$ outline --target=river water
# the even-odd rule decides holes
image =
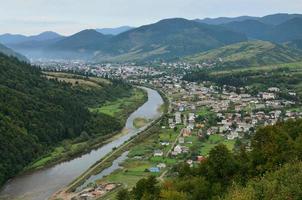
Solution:
[[[118,147],[145,128],[137,129],[132,125],[135,118],[141,117],[152,120],[157,119],[161,114],[158,108],[163,104],[163,100],[157,91],[144,87],[142,88],[148,92],[148,101],[140,107],[128,117],[124,129],[128,131],[120,137],[109,143],[95,150],[69,161],[58,164],[52,167],[33,172],[33,173],[21,175],[14,178],[4,185],[0,193],[0,198],[11,199],[34,200],[46,200],[55,192],[67,185],[84,172],[92,165],[110,152],[111,152],[114,147]]]

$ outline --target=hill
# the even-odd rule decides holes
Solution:
[[[108,41],[113,36],[102,34],[92,29],[88,29],[90,30],[84,30],[75,34],[58,41],[52,44],[51,44],[43,50],[45,54],[51,53],[50,54],[50,56],[56,57],[67,58],[82,58],[86,59],[92,57],[95,52],[100,51],[106,46],[108,45]]]
[[[265,33],[269,31],[273,28],[273,25],[269,25],[261,22],[257,20],[244,20],[244,21],[237,22],[239,21],[227,23],[226,24],[222,24],[222,26],[236,32],[242,33],[252,39],[260,39],[264,38]]]
[[[274,42],[281,43],[287,42],[293,40],[302,39],[302,17],[292,17],[297,15],[292,15],[282,18],[282,14],[279,18],[277,14],[275,24],[278,22],[282,22],[282,23],[275,25],[264,23],[268,20],[246,20],[238,22],[232,22],[220,25],[231,30],[237,32],[245,34],[250,38],[255,39],[265,40]],[[273,18],[273,16],[268,16],[268,19]],[[284,20],[288,18],[290,20]],[[262,18],[265,19],[267,18]]]
[[[209,24],[214,25],[218,25],[234,22],[239,22],[247,20],[254,20],[258,19],[258,17],[246,16],[241,16],[237,17],[225,17],[211,18],[199,19],[195,19],[196,22]]]
[[[110,45],[105,49],[106,54],[99,53],[94,59],[98,61],[111,60],[125,61],[136,60],[165,59],[173,59],[187,55],[203,51],[246,40],[246,37],[242,34],[227,30],[224,28],[217,26],[203,24],[188,20],[179,18],[173,19],[166,19],[153,24],[143,26],[120,34],[110,39]]]
[[[265,33],[264,39],[277,42],[285,42],[293,40],[302,39],[302,17],[298,17],[291,19],[274,27]]]
[[[0,150],[0,185],[23,169],[27,165],[39,157],[47,153],[62,140],[78,138],[80,140],[91,137],[106,135],[122,128],[123,125],[116,118],[100,113],[93,113],[89,112],[88,107],[101,105],[108,101],[112,101],[122,97],[130,96],[131,86],[118,81],[113,81],[110,83],[96,83],[101,86],[87,89],[73,85],[67,82],[60,82],[56,79],[47,79],[40,70],[26,63],[18,61],[17,59],[0,54]],[[83,133],[85,137],[80,138]]]
[[[255,66],[275,64],[281,63],[301,61],[302,57],[302,51],[284,46],[263,41],[251,41],[249,42],[244,42],[227,46],[202,53],[189,57],[186,60],[190,62],[199,63],[215,63],[216,66],[231,67],[242,67]]]
[[[47,32],[43,32],[37,35],[27,36],[19,34],[6,34],[0,35],[0,41],[1,43],[9,46],[9,45],[32,41],[41,41],[55,39],[64,37],[57,33],[50,31],[45,31]]]
[[[296,14],[280,13],[276,13],[278,14],[274,14],[261,17],[246,16],[232,17],[222,17],[214,18],[196,19],[195,21],[202,23],[210,24],[215,25],[220,25],[233,22],[240,22],[248,20],[255,20],[268,25],[278,25],[294,18],[298,17],[302,17],[302,15],[300,14]]]
[[[1,44],[0,45],[0,53],[4,54],[8,56],[12,56],[15,57],[21,61],[28,62],[30,61],[24,56],[18,53],[17,53],[11,49]]]
[[[105,35],[117,35],[130,30],[134,28],[135,27],[125,26],[120,26],[122,27],[110,28],[103,28],[97,29],[95,30]]]
[[[300,14],[294,14],[282,13],[279,13],[275,14],[269,15],[259,18],[259,21],[266,24],[274,25],[278,25],[295,18],[302,18],[302,15]]]

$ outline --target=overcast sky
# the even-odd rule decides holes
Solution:
[[[190,19],[210,17],[231,16],[249,15],[254,16],[261,16],[280,12],[295,13],[302,13],[302,0],[1,0],[0,13],[0,33],[7,33],[36,34],[48,30],[55,31],[65,35],[68,35],[87,28],[94,28],[115,27],[125,25],[138,26],[145,24],[152,23],[164,18],[181,17]]]

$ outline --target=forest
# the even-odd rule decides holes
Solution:
[[[153,175],[147,178],[141,179],[131,191],[123,189],[117,195],[118,200],[132,199],[137,200],[155,200],[159,199],[172,200],[181,200],[185,199],[190,200],[211,199],[228,200],[255,200],[260,199],[269,200],[286,199],[297,200],[302,198],[302,183],[301,179],[302,171],[302,136],[301,132],[302,120],[300,119],[280,123],[270,126],[259,128],[253,137],[249,146],[242,145],[239,149],[233,152],[229,151],[224,145],[219,145],[210,151],[209,157],[203,161],[196,167],[190,168],[187,163],[183,163],[176,165],[170,178],[161,183]]]
[[[101,105],[108,101],[113,101],[120,98],[129,96],[132,90],[131,86],[119,80],[111,80],[109,84],[104,84],[97,88],[93,89],[85,89],[78,87],[74,87],[68,83],[60,82],[54,79],[48,79],[44,76],[39,68],[24,62],[19,61],[15,58],[0,54],[0,173],[0,185],[23,170],[23,168],[33,161],[41,156],[51,148],[63,140],[76,138],[83,135],[90,136],[110,134],[115,131],[120,130],[123,126],[119,120],[111,116],[99,113],[90,113],[88,107]]]

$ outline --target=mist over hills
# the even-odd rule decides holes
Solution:
[[[114,62],[137,61],[166,60],[173,60],[200,53],[232,44],[249,40],[263,40],[281,44],[289,44],[283,48],[301,48],[299,42],[302,38],[302,15],[298,14],[275,14],[262,17],[255,17],[245,16],[230,18],[225,17],[212,19],[208,18],[201,20],[190,20],[179,18],[165,19],[155,23],[134,28],[128,26],[106,29],[95,29],[84,30],[69,36],[63,36],[54,32],[45,32],[35,36],[29,36],[5,34],[0,36],[0,42],[17,52],[21,53],[30,58],[73,59],[81,59],[98,62]]]
[[[1,44],[0,45],[0,53],[1,53],[7,56],[12,56],[16,58],[20,61],[29,62],[29,60],[24,56],[20,54],[5,46]]]

